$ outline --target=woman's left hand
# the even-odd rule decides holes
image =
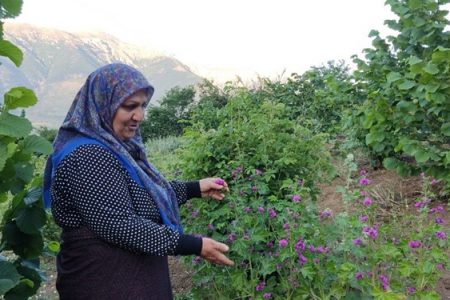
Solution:
[[[229,190],[227,183],[222,179],[220,178],[206,178],[199,181],[200,185],[201,196],[204,198],[209,197],[211,197],[217,200],[221,200],[225,197],[224,192],[228,192]]]

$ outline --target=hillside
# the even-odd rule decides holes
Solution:
[[[113,62],[122,62],[133,66],[140,70],[155,87],[154,103],[164,95],[166,91],[175,86],[185,86],[199,82],[201,78],[179,61],[155,51],[144,49],[138,46],[125,43],[112,36],[102,33],[84,33],[76,34],[63,31],[22,24],[5,24],[5,38],[20,47],[24,53],[24,60],[21,67],[17,68],[8,60],[0,57],[0,90],[1,96],[13,86],[25,86],[33,89],[37,94],[39,101],[37,105],[27,111],[27,115],[34,124],[56,127],[61,123],[74,97],[89,73],[102,65]]]

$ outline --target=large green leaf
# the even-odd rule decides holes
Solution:
[[[2,171],[5,165],[7,157],[7,145],[6,145],[0,141],[0,172]]]
[[[415,158],[418,163],[423,163],[429,160],[430,159],[430,155],[427,150],[422,149],[418,149],[415,154]]]
[[[11,289],[19,283],[20,277],[20,276],[15,267],[11,262],[5,261],[0,261],[0,295],[4,295],[7,291]]]
[[[11,18],[19,16],[21,12],[23,1],[21,0],[2,0],[0,3],[0,19],[7,18]]]
[[[5,294],[5,300],[19,300],[28,299],[35,294],[39,286],[36,286],[32,280],[25,278],[24,278],[20,280],[19,284]]]
[[[37,153],[44,154],[46,155],[51,154],[52,150],[53,150],[52,145],[49,141],[44,138],[40,136],[34,135],[30,135],[25,138],[21,144],[22,148],[26,151],[32,153]]]
[[[26,183],[30,182],[32,179],[33,175],[33,171],[34,169],[32,164],[25,162],[19,162],[14,165],[15,173],[16,171],[16,176]]]
[[[32,128],[32,124],[27,119],[10,114],[4,111],[0,116],[0,135],[2,135],[19,138],[27,136],[31,132]]]
[[[400,73],[396,72],[392,72],[387,75],[387,82],[390,83],[400,80],[402,77],[402,75]]]
[[[439,63],[443,61],[449,61],[450,59],[450,48],[445,48],[441,46],[438,46],[436,50],[433,52],[432,57],[432,61],[438,63]]]
[[[390,158],[385,158],[383,161],[383,165],[386,169],[391,170],[393,170],[397,168],[399,164],[399,161],[397,159],[388,157]]]
[[[10,89],[4,96],[4,103],[7,109],[13,109],[21,107],[29,107],[35,105],[37,102],[37,98],[33,91],[27,88],[23,87],[17,87]]]
[[[430,62],[422,69],[426,72],[432,75],[434,75],[438,73],[439,71],[438,67],[434,64],[431,62]]]
[[[450,123],[444,123],[441,127],[440,129],[441,133],[445,135],[446,136],[450,136]]]
[[[26,259],[30,259],[38,257],[41,253],[44,246],[43,239],[41,234],[32,234],[34,235],[24,233],[20,230],[14,222],[10,222],[5,224],[3,229],[2,236],[2,241],[6,241],[7,247],[13,250],[15,254],[16,254]]]
[[[412,88],[416,85],[415,82],[409,80],[405,80],[405,81],[398,85],[399,89],[404,90],[408,90]]]
[[[10,42],[5,40],[0,40],[0,56],[4,56],[7,57],[18,67],[20,66],[23,60],[23,54],[21,50],[16,46]]]
[[[22,232],[29,234],[39,234],[41,228],[45,225],[46,221],[46,213],[42,208],[35,206],[32,207],[28,207],[20,212],[16,219],[17,225]]]

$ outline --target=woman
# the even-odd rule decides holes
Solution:
[[[139,133],[139,123],[143,120],[145,108],[155,90],[140,72],[125,64],[111,64],[100,68],[89,75],[86,82],[78,93],[54,142],[54,152],[47,162],[45,177],[44,198],[46,206],[51,206],[55,221],[63,229],[61,250],[57,258],[57,288],[61,299],[172,299],[167,259],[167,255],[199,255],[215,264],[228,265],[234,264],[223,253],[229,249],[226,245],[210,239],[183,234],[177,207],[193,197],[212,197],[221,201],[224,197],[223,191],[228,190],[227,184],[219,178],[208,178],[193,182],[167,182],[147,160],[143,143]]]

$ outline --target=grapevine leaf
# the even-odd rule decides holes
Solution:
[[[21,107],[29,107],[35,105],[37,102],[37,98],[33,91],[27,88],[23,87],[15,87],[8,91],[4,96],[4,102],[7,109],[13,109]]]
[[[396,72],[392,72],[387,75],[387,82],[390,83],[394,82],[401,79],[402,77],[400,73]]]
[[[450,123],[445,123],[441,126],[441,130],[440,128],[442,134],[444,134],[446,136],[450,136]]]
[[[7,57],[18,67],[20,66],[23,60],[23,54],[21,50],[16,46],[10,42],[5,40],[0,40],[0,56],[4,56]]]
[[[394,158],[388,157],[390,158],[385,158],[383,161],[383,165],[386,169],[391,170],[393,170],[397,168],[398,166],[398,160]]]
[[[20,212],[16,219],[17,225],[22,232],[29,234],[40,234],[40,228],[44,226],[46,222],[46,215],[43,209],[36,206],[28,207]]]
[[[3,144],[0,140],[0,171],[2,171],[5,165],[7,158],[7,145]]]
[[[30,135],[25,138],[21,144],[21,145],[25,151],[32,153],[38,153],[47,155],[51,153],[52,151],[52,144],[41,136],[34,135]]]
[[[3,112],[0,116],[0,135],[2,135],[19,138],[26,136],[31,132],[32,128],[30,121],[24,118],[13,115],[6,112]]]
[[[430,62],[422,69],[426,72],[432,75],[438,74],[439,70],[436,65],[431,62]]]
[[[0,295],[3,295],[9,290],[18,284],[20,279],[20,275],[17,271],[15,267],[11,262],[5,261],[0,261]]]
[[[3,11],[0,10],[1,18],[11,18],[19,16],[21,12],[23,1],[21,0],[1,0],[1,4]]]
[[[415,86],[415,82],[408,80],[406,80],[398,86],[400,88],[398,89],[404,90],[408,90]]]
[[[429,160],[430,158],[430,154],[426,151],[422,149],[419,149],[415,154],[415,158],[417,162],[422,163],[423,163]]]
[[[419,58],[416,56],[411,56],[409,59],[409,63],[410,65],[414,65],[422,62],[423,60]]]

